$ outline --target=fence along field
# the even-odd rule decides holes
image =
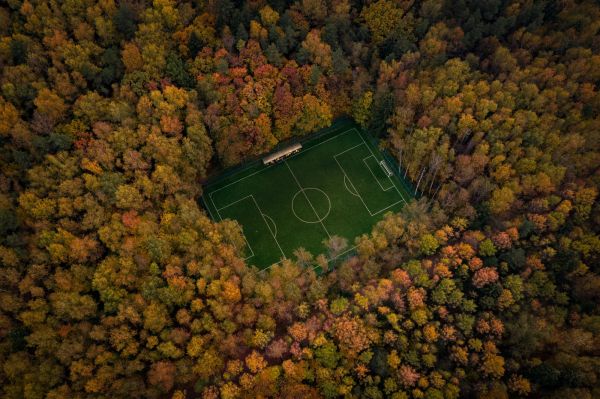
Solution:
[[[269,162],[257,163],[206,186],[202,200],[214,220],[234,219],[241,225],[245,240],[245,248],[240,248],[248,263],[264,269],[294,255],[294,250],[301,247],[315,255],[326,252],[323,242],[334,236],[345,237],[349,242],[348,248],[339,257],[354,249],[354,238],[370,231],[372,226],[388,211],[396,212],[412,198],[406,185],[396,173],[397,167],[390,165],[379,150],[359,127],[349,122],[336,123],[325,133],[300,145],[277,151],[284,156],[274,162],[272,157],[265,158]]]

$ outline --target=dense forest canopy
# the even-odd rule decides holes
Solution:
[[[7,398],[331,398],[600,398],[600,93],[600,3],[590,0],[387,0],[365,1],[343,0],[194,0],[8,0],[0,4],[0,396]],[[425,196],[379,222],[370,234],[356,238],[357,253],[329,265],[329,272],[316,276],[312,266],[323,265],[323,256],[298,249],[296,257],[262,274],[245,264],[237,250],[243,237],[234,221],[212,222],[197,202],[208,175],[268,151],[282,140],[316,131],[349,114],[395,156],[410,180],[420,179]]]

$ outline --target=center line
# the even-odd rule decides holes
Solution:
[[[320,218],[317,212],[312,203],[309,199],[304,189],[288,164],[285,160],[284,163],[294,178],[298,186],[304,195],[306,199],[313,211],[318,221]],[[329,238],[332,238],[322,221],[320,223],[324,229]]]

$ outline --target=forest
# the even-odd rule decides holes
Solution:
[[[11,399],[126,398],[378,398],[409,399],[600,398],[600,2],[587,0],[7,0],[0,3],[0,397]],[[328,127],[337,117],[350,117],[371,133],[394,156],[412,182],[419,180],[424,194],[397,213],[389,213],[368,234],[355,238],[356,251],[315,274],[325,255],[298,249],[293,257],[263,273],[246,264],[236,248],[243,236],[234,221],[213,222],[198,201],[208,177],[265,153],[283,141]]]

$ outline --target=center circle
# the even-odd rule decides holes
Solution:
[[[320,223],[328,216],[331,210],[331,202],[327,194],[323,191],[321,189],[308,187],[310,188],[304,188],[295,193],[292,202],[292,211],[297,218],[303,222],[308,223]]]

